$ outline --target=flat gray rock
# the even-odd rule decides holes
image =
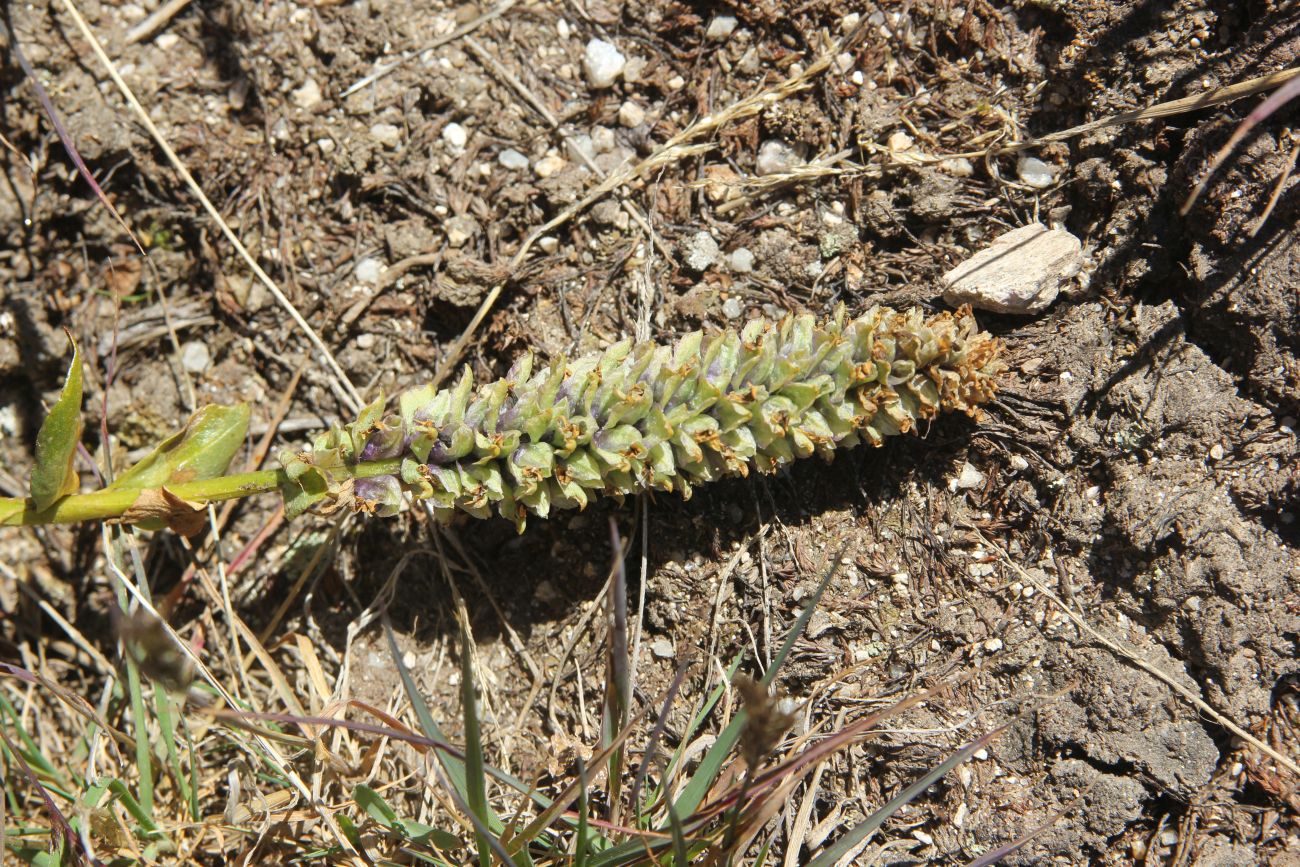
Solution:
[[[1035,314],[1047,309],[1056,298],[1063,283],[1080,273],[1083,262],[1081,241],[1065,230],[1050,229],[1040,224],[1032,224],[1001,235],[990,246],[943,275],[944,300],[955,307],[968,304],[977,309],[1000,313]]]

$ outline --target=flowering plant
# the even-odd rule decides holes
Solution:
[[[32,498],[0,500],[0,525],[104,518],[178,526],[180,517],[211,502],[279,488],[291,518],[315,506],[386,516],[398,513],[404,494],[430,503],[436,516],[447,521],[457,512],[485,518],[494,511],[523,529],[529,512],[545,518],[553,508],[582,508],[597,494],[618,497],[655,490],[690,496],[693,486],[731,475],[773,471],[795,460],[910,432],[947,409],[977,415],[979,405],[992,399],[1002,367],[1000,342],[978,329],[969,310],[933,315],[875,307],[849,320],[841,307],[828,322],[807,314],[787,317],[779,325],[757,318],[738,330],[688,333],[672,346],[623,340],[594,355],[537,366],[531,353],[518,360],[503,379],[475,388],[468,369],[451,388],[421,387],[400,395],[392,412],[382,396],[351,421],[316,436],[306,450],[282,452],[280,469],[222,476],[242,440],[249,416],[246,408],[205,407],[186,427],[104,490],[79,495],[70,459],[79,433],[80,363],[76,353],[66,387],[40,435]]]

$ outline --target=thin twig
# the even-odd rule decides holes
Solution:
[[[501,16],[515,5],[518,0],[504,0],[500,4],[447,35],[436,40],[417,52],[407,54],[402,57],[381,66],[373,72],[349,87],[341,93],[340,98],[345,98],[391,73],[410,60],[417,57],[422,58],[437,48],[456,40],[472,32],[485,23]]]
[[[122,95],[179,175],[250,269],[320,352],[342,392],[341,396],[351,411],[359,411],[363,403],[360,394],[339,365],[329,348],[272,279],[261,267],[236,235],[169,144],[120,74],[72,0],[62,0],[64,7],[73,18],[79,30]]]
[[[172,20],[177,15],[188,6],[191,0],[168,0],[129,30],[125,39],[125,44],[129,46],[152,37]]]

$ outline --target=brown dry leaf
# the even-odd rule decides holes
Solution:
[[[181,535],[189,537],[197,534],[203,529],[206,520],[204,512],[206,507],[205,503],[185,500],[164,487],[142,490],[133,504],[123,513],[122,522],[129,523],[156,522],[166,526]]]

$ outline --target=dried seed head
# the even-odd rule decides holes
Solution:
[[[594,495],[624,496],[650,490],[674,491],[689,498],[693,485],[756,469],[770,473],[794,460],[864,443],[880,445],[885,437],[911,431],[946,409],[978,416],[978,406],[992,398],[1002,366],[999,341],[979,331],[969,310],[934,315],[875,308],[846,323],[842,307],[831,321],[819,323],[812,315],[789,316],[778,325],[754,319],[739,332],[689,333],[671,347],[620,341],[597,355],[535,367],[531,354],[517,361],[506,378],[474,389],[468,370],[448,389],[419,388],[401,395],[398,415],[384,416],[382,398],[362,412],[357,421],[318,437],[309,453],[284,453],[286,510],[291,516],[321,501],[336,500],[357,461],[398,460],[402,469],[357,483],[355,504],[367,512],[394,514],[401,489],[431,502],[441,520],[462,512],[484,518],[493,510],[522,527],[528,512],[546,517],[552,508],[583,508]]]
[[[795,716],[784,707],[784,702],[772,696],[766,688],[745,674],[737,674],[731,683],[740,691],[747,718],[739,740],[741,756],[751,770],[756,769],[770,755],[795,720]]]

